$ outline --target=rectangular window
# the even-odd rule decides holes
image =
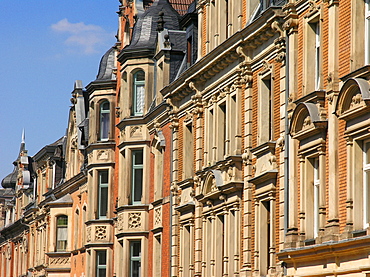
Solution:
[[[259,116],[259,143],[261,144],[273,140],[273,104],[272,85],[271,74],[262,78],[260,83]]]
[[[99,171],[98,182],[99,189],[98,194],[98,218],[105,218],[107,217],[108,205],[108,171],[106,170],[104,171]]]
[[[313,205],[314,211],[313,209],[314,225],[313,224],[314,231],[314,238],[318,237],[319,229],[319,207],[320,187],[319,164],[319,158],[317,157],[315,158],[314,158],[312,162],[313,166],[313,186],[314,184],[313,192],[314,202],[313,200]]]
[[[100,251],[96,251],[96,277],[106,277],[107,269],[107,252],[104,250],[98,250]]]
[[[270,201],[261,201],[260,214],[260,226],[259,224],[260,239],[259,243],[260,271],[261,276],[267,275],[270,267],[270,259],[271,237],[271,233],[272,231],[270,217],[271,208],[270,205]]]
[[[64,215],[60,215],[62,216],[58,216],[56,220],[57,221],[57,225],[56,227],[57,231],[56,238],[57,236],[56,247],[56,251],[59,252],[66,251],[68,238],[68,217]]]
[[[321,64],[322,60],[321,53],[321,33],[320,18],[315,18],[309,22],[308,22],[306,30],[305,59],[305,82],[304,86],[305,94],[308,94],[321,88]]]
[[[364,141],[363,146],[363,203],[364,217],[363,215],[364,223],[364,228],[365,228],[369,227],[370,217],[370,140],[366,140],[368,141]]]
[[[131,204],[141,204],[142,193],[143,183],[143,151],[142,149],[140,150],[136,150],[132,151],[132,187]]]
[[[320,27],[319,23],[315,23],[312,27],[315,33],[315,90],[319,90],[320,88],[320,66],[321,60],[320,49],[321,45],[320,32]]]
[[[218,119],[217,123],[218,129],[219,127],[218,134],[215,136],[218,138],[217,147],[217,155],[218,159],[216,160],[223,160],[226,153],[226,147],[227,141],[226,143],[227,135],[226,133],[227,129],[227,121],[226,116],[227,112],[226,103],[223,103],[219,105],[218,114]]]
[[[130,244],[130,277],[140,277],[141,275],[141,241],[131,241]]]
[[[192,123],[191,123],[184,125],[184,135],[183,133],[184,138],[183,151],[184,151],[183,156],[183,162],[184,174],[183,179],[189,178],[193,176],[193,153],[193,132]]]

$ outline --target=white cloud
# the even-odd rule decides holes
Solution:
[[[61,33],[67,35],[67,37],[64,42],[68,46],[70,51],[76,52],[81,52],[84,54],[90,54],[98,52],[97,47],[103,45],[111,39],[112,35],[99,26],[91,24],[87,25],[83,22],[75,23],[71,23],[65,18],[56,23],[51,25],[52,30],[57,33]]]

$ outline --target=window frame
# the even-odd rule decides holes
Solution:
[[[110,102],[107,100],[103,100],[99,105],[99,141],[107,141],[109,140],[110,126],[110,120],[111,122],[110,115]],[[104,105],[107,104],[108,104],[108,109],[104,109]],[[104,129],[105,125],[107,129],[105,133]]]
[[[95,273],[96,277],[99,277],[100,275],[100,270],[104,270],[105,272],[105,277],[107,274],[107,250],[96,250],[95,253]],[[102,264],[99,263],[100,259],[99,258],[99,254],[101,254],[104,253],[105,255],[105,262],[106,263]]]
[[[132,76],[133,80],[133,88],[132,111],[132,115],[135,116],[139,116],[143,115],[145,106],[145,71],[141,69],[136,71],[135,71]],[[139,97],[138,91],[138,87],[142,87],[141,86],[143,87],[142,96],[142,107],[141,105],[140,109],[141,110],[137,109],[138,101],[138,95]],[[137,78],[138,74],[142,72],[144,75],[144,80],[139,80],[138,82]]]
[[[56,252],[63,252],[67,251],[68,243],[68,216],[63,214],[61,215],[56,216],[56,244],[55,246]],[[60,239],[59,230],[61,229],[65,229],[65,230],[67,237],[65,240]],[[59,224],[59,222],[58,222],[60,218],[65,218],[66,220],[66,224]],[[62,243],[63,241],[65,242],[64,247],[59,247],[61,241]]]
[[[98,188],[97,197],[98,201],[97,206],[97,218],[100,219],[106,219],[108,214],[109,206],[109,170],[107,169],[105,170],[98,170]],[[105,211],[106,209],[106,213],[104,216],[101,212],[102,208],[102,189],[106,189],[106,204]],[[102,182],[102,174],[105,173],[106,173],[107,177],[107,182],[105,183]]]
[[[130,261],[129,268],[129,276],[132,277],[140,277],[141,275],[141,270],[142,250],[142,244],[141,240],[130,240],[129,243],[129,257]],[[139,256],[133,256],[133,252],[134,244],[139,244],[140,248],[140,252]],[[134,275],[133,268],[133,263],[136,263],[134,262],[139,262],[139,271],[137,275]]]
[[[142,204],[143,191],[144,177],[144,150],[145,149],[142,148],[138,149],[132,149],[131,152],[131,201],[131,205],[135,205]],[[139,200],[135,200],[136,198],[135,190],[137,188],[135,183],[136,175],[136,170],[141,170],[141,184],[140,192],[141,190],[140,202]],[[140,153],[141,151],[142,159],[142,164],[136,164],[136,153]]]

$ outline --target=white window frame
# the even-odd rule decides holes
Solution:
[[[363,212],[364,210],[363,219],[363,224],[364,228],[368,228],[370,225],[369,226],[370,218],[370,206],[369,208],[370,202],[370,196],[369,198],[370,191],[368,179],[370,179],[367,175],[370,174],[370,158],[368,161],[367,155],[367,151],[370,151],[370,140],[367,140],[363,141],[363,149],[362,147],[363,153]]]
[[[100,105],[99,124],[99,140],[102,141],[106,141],[109,139],[110,123],[110,105],[109,101],[103,101]],[[105,109],[104,107],[107,103],[108,105],[108,109]],[[104,127],[107,128],[106,132],[103,131]],[[105,120],[106,116],[108,118],[106,122]]]
[[[321,39],[320,26],[320,22],[318,21],[314,23],[310,23],[313,24],[315,27],[315,31],[314,29],[315,35],[315,90],[319,90],[320,89],[321,79],[321,52],[320,54],[321,48]]]
[[[143,70],[139,70],[133,74],[133,101],[132,114],[135,116],[139,116],[143,115],[145,103],[145,73]],[[142,80],[138,81],[137,78],[138,74],[142,72],[144,75],[144,80]],[[141,88],[142,86],[142,90],[138,90],[139,86]],[[141,101],[141,104],[138,102]]]
[[[315,157],[314,159],[313,157],[313,186],[314,184],[313,195],[314,200],[313,207],[314,209],[313,214],[314,224],[313,228],[314,238],[318,237],[319,233],[320,223],[319,213],[320,197],[320,170],[319,157]]]

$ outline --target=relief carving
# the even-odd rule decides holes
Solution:
[[[107,236],[107,226],[96,226],[95,229],[95,239],[98,240],[106,240]]]
[[[86,238],[87,242],[91,242],[91,226],[88,226],[86,229]]]
[[[49,264],[52,265],[64,265],[69,264],[70,260],[70,257],[59,257],[57,258],[50,258],[49,260]]]
[[[108,152],[104,150],[100,150],[97,155],[97,159],[100,160],[107,160],[108,158]]]
[[[161,226],[162,222],[162,212],[161,207],[158,207],[154,209],[154,226]]]
[[[124,218],[123,214],[119,214],[118,216],[117,223],[117,227],[118,231],[122,231],[124,228]]]
[[[139,212],[132,212],[134,213],[129,213],[129,220],[128,224],[129,229],[137,229],[141,227],[141,213]]]

